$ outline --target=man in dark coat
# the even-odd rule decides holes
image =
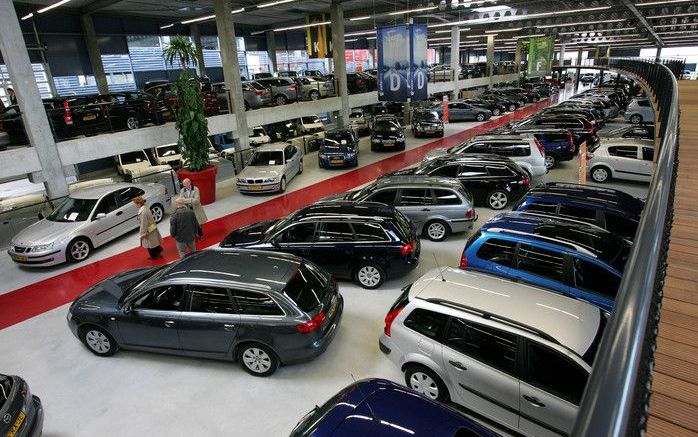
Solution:
[[[182,197],[176,199],[176,209],[170,218],[170,234],[175,240],[177,249],[180,257],[184,257],[189,250],[189,253],[196,251],[196,237],[201,234],[201,229],[193,210],[187,207]]]

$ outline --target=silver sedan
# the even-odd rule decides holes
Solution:
[[[255,148],[254,153],[247,165],[237,176],[236,183],[239,190],[242,194],[260,192],[284,192],[289,181],[298,174],[303,173],[303,158],[302,153],[295,145],[283,143],[272,143]]]
[[[161,222],[171,197],[164,185],[153,183],[134,184],[124,183],[117,183],[77,191],[66,198],[44,219],[22,230],[13,238],[8,253],[15,262],[22,265],[35,267],[48,266],[69,262],[79,262],[88,258],[92,250],[139,227],[138,208],[132,201],[135,197],[142,196],[151,210],[156,221]]]

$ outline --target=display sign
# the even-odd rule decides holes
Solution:
[[[332,54],[331,33],[327,25],[320,25],[310,26],[306,28],[306,34],[307,52],[309,58],[331,58]],[[327,21],[324,14],[322,15],[306,16],[306,24],[322,23]]]
[[[579,151],[579,168],[578,173],[579,179],[578,177],[579,184],[586,184],[587,180],[587,161],[588,157],[587,150],[587,144],[585,140],[580,146]]]
[[[418,100],[424,100],[428,99],[427,84],[427,30],[425,25],[397,25],[377,28],[377,37],[376,52],[378,71],[378,95],[380,101],[405,102],[409,99]]]
[[[551,74],[554,45],[554,39],[551,37],[539,37],[535,38],[531,38],[529,45],[528,64],[528,74],[546,75]]]
[[[411,87],[410,92],[410,96],[413,101],[423,101],[428,99],[427,87],[428,83],[427,31],[427,25],[410,25],[411,40],[410,51],[410,81]]]

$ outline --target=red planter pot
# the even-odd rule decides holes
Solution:
[[[214,202],[216,198],[216,182],[217,166],[210,166],[200,171],[194,172],[184,168],[177,170],[177,174],[180,181],[181,181],[187,178],[191,180],[193,186],[198,187],[200,194],[200,201],[203,206]]]

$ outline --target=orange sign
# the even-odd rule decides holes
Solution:
[[[580,145],[579,152],[579,184],[586,184],[587,180],[587,146],[586,141]]]
[[[443,96],[443,103],[442,116],[442,120],[444,123],[448,123],[449,116],[448,107],[449,99],[448,101],[448,96],[447,94]]]

